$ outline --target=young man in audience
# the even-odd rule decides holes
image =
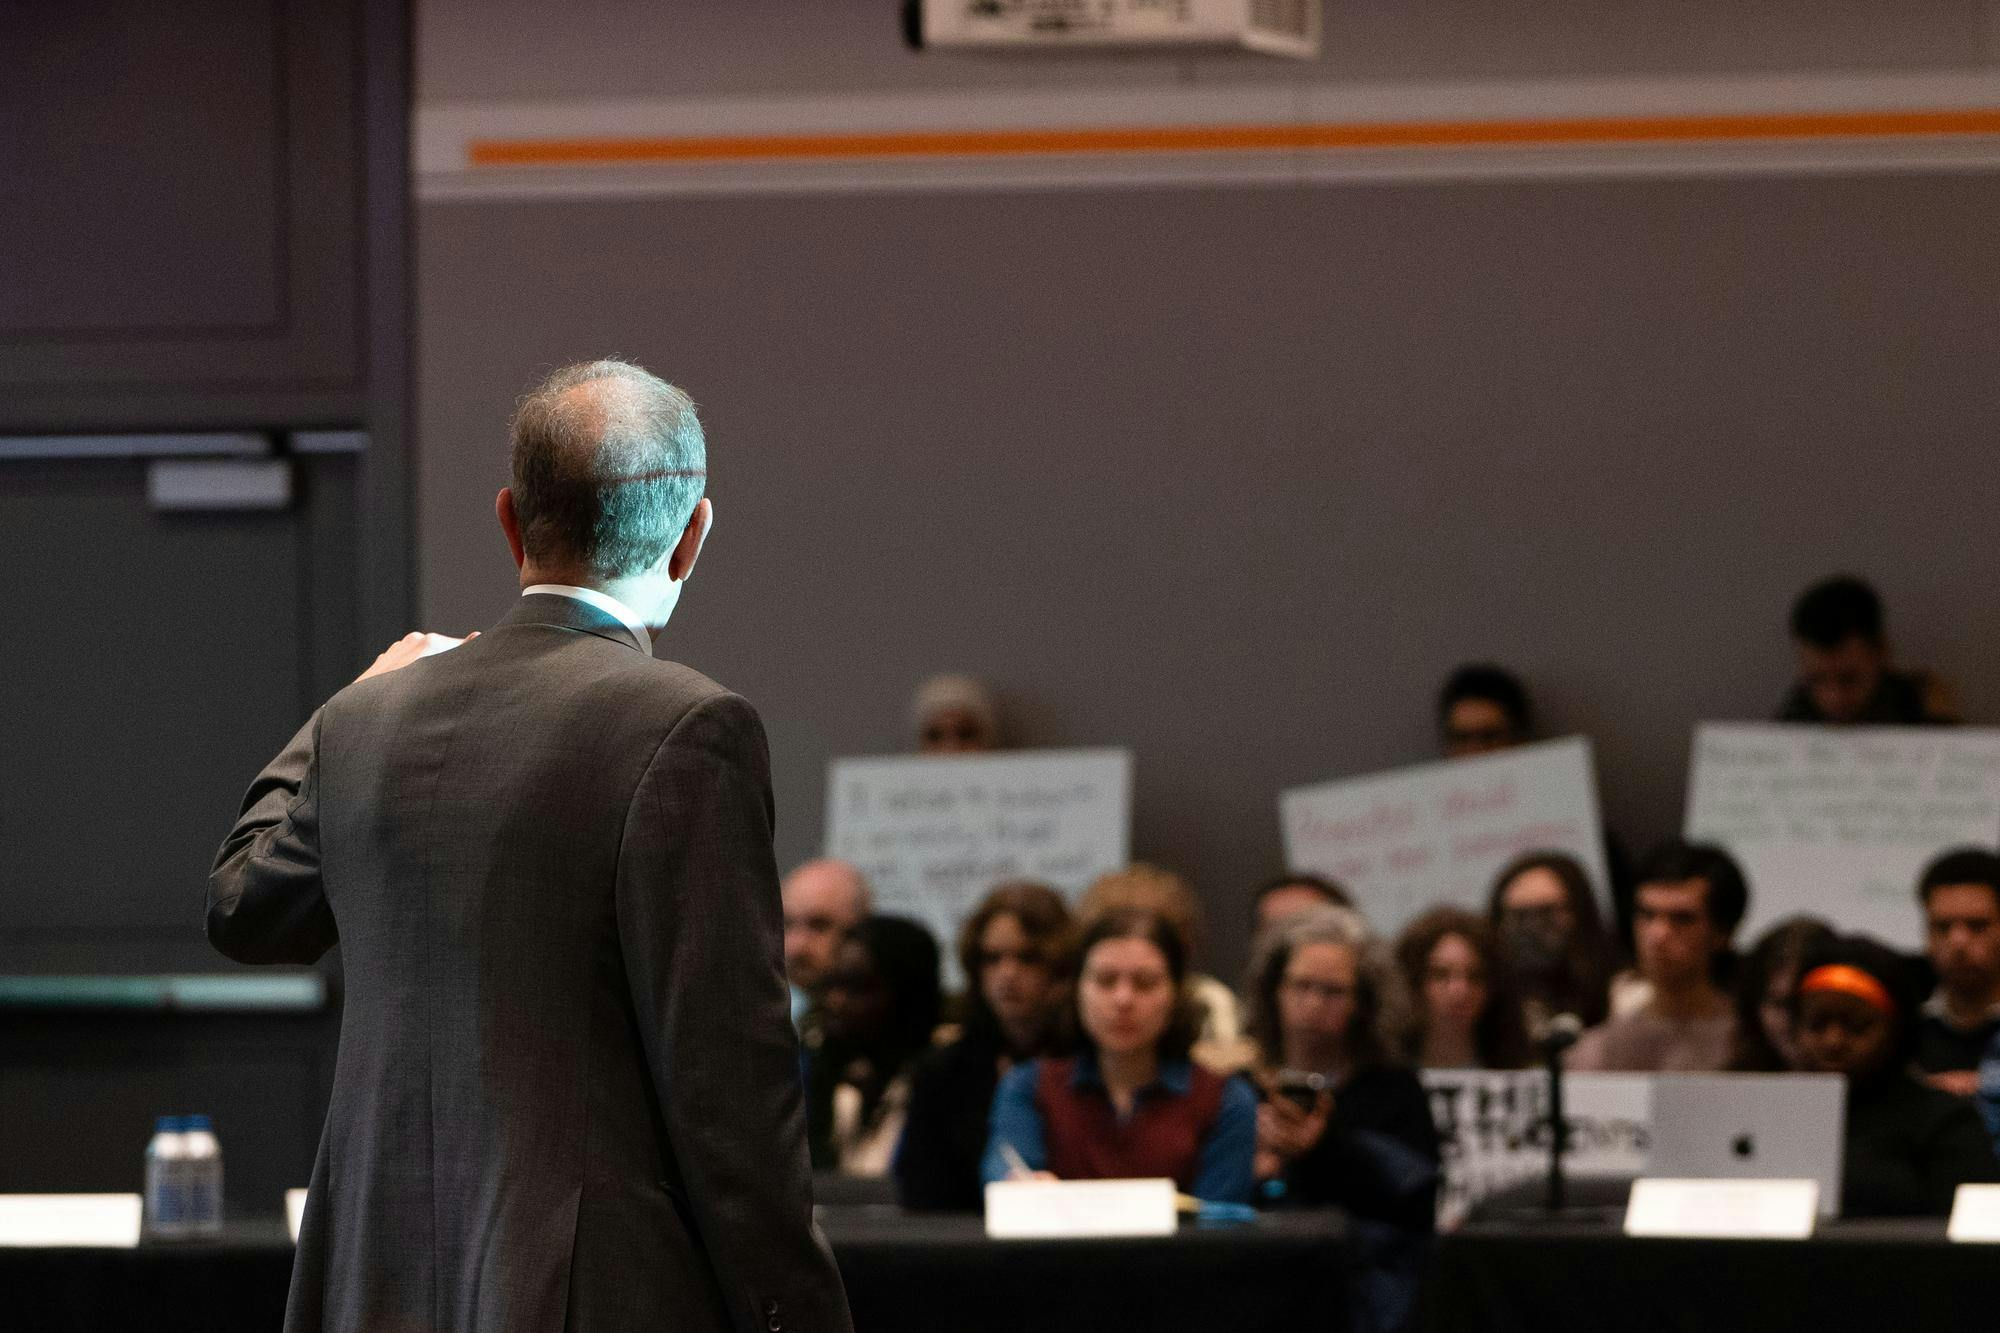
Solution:
[[[1506,670],[1493,664],[1466,664],[1454,670],[1442,685],[1436,707],[1441,747],[1446,758],[1457,758],[1499,751],[1527,742],[1531,735],[1532,717],[1528,694],[1519,679]]]
[[[1880,598],[1869,584],[1853,576],[1836,576],[1810,587],[1795,603],[1790,623],[1799,665],[1798,680],[1779,708],[1777,721],[1848,724],[1909,725],[1957,721],[1949,685],[1927,672],[1894,670]]]
[[[1945,853],[1930,864],[1920,877],[1918,893],[1925,915],[1928,954],[1938,980],[1937,988],[1924,1004],[1916,1060],[1934,1086],[1961,1096],[1972,1096],[1978,1088],[1978,1065],[1991,1042],[2000,1034],[2000,854],[1981,848],[1965,848]]]
[[[817,993],[841,940],[872,910],[872,896],[862,872],[846,861],[819,859],[803,863],[786,876],[781,885],[785,967],[792,990],[793,1021],[804,1031],[817,1000]]]
[[[1252,893],[1252,934],[1259,933],[1276,922],[1315,908],[1327,905],[1353,907],[1352,897],[1346,890],[1332,881],[1315,875],[1301,873],[1281,876],[1265,882]]]
[[[1736,861],[1719,848],[1675,840],[1656,849],[1640,862],[1636,877],[1635,936],[1638,972],[1651,985],[1651,997],[1640,1007],[1587,1031],[1572,1050],[1568,1064],[1576,1070],[1651,1072],[1717,1071],[1728,1067],[1735,1039],[1735,1006],[1718,982],[1716,969],[1747,909],[1748,889]]]

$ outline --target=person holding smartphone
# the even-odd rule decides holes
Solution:
[[[1281,921],[1259,936],[1245,989],[1250,1031],[1258,1050],[1255,1078],[1262,1091],[1255,1168],[1266,1203],[1341,1207],[1352,1215],[1428,1232],[1432,1226],[1440,1147],[1421,1082],[1394,1054],[1404,1005],[1399,980],[1384,950],[1354,910],[1328,905]]]

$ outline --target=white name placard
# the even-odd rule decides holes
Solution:
[[[1977,1243],[2000,1243],[2000,1184],[1962,1184],[1957,1187],[1947,1231],[1948,1238],[1954,1242]]]
[[[1603,845],[1591,747],[1584,738],[1567,738],[1476,757],[1446,761],[1288,790],[1280,796],[1280,816],[1288,867],[1324,875],[1348,887],[1377,929],[1391,934],[1423,909],[1443,901],[1483,912],[1491,881],[1507,862],[1528,851],[1568,852],[1586,868],[1601,897],[1607,893]]]
[[[1440,1138],[1441,1176],[1437,1212],[1439,1229],[1456,1229],[1485,1198],[1546,1174],[1549,1146],[1547,1075],[1539,1070],[1426,1069],[1420,1072]],[[1653,1075],[1625,1073],[1572,1073],[1565,1078],[1565,1118],[1570,1134],[1564,1167],[1572,1178],[1632,1178],[1645,1173],[1650,1150],[1653,1118]]]
[[[100,1194],[0,1195],[0,1245],[19,1247],[62,1247],[129,1248],[139,1244],[142,1218],[142,1196],[135,1194]]]
[[[985,1185],[985,1223],[988,1236],[998,1239],[1072,1238],[1171,1235],[1176,1230],[1175,1187],[1171,1179],[1146,1179],[1073,1181],[1001,1181]]]
[[[1817,1216],[1818,1182],[1811,1180],[1667,1179],[1648,1177],[1634,1182],[1625,1219],[1625,1233],[1630,1236],[1717,1239],[1803,1239],[1811,1236]]]
[[[295,1189],[285,1191],[285,1208],[290,1235],[294,1243],[298,1241],[308,1193],[306,1189]]]
[[[1991,846],[2000,835],[2000,729],[1854,727],[1766,724],[1704,723],[1696,729],[1684,830],[1690,837],[1722,844],[1742,863],[1753,890],[1743,939],[1788,914],[1810,913],[1905,947],[1922,946],[1921,916],[1913,892],[1923,866],[1942,850],[1965,844]]]
[[[1131,753],[1121,750],[1064,750],[982,755],[836,759],[829,772],[826,854],[854,863],[870,879],[877,911],[909,916],[928,925],[949,953],[961,921],[993,886],[1009,879],[1036,880],[1072,894],[1129,859]]]

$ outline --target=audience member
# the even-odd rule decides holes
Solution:
[[[1001,732],[998,707],[987,685],[971,676],[946,674],[929,677],[919,685],[912,700],[912,719],[920,753],[939,754],[989,752],[1001,748]]]
[[[1499,751],[1528,741],[1532,731],[1532,715],[1528,695],[1519,678],[1499,666],[1484,663],[1461,665],[1448,676],[1440,691],[1436,714],[1444,756],[1454,758]]]
[[[1782,1072],[1799,1067],[1793,1024],[1793,1004],[1803,956],[1835,935],[1830,925],[1815,917],[1793,916],[1776,923],[1763,934],[1744,959],[1737,974],[1735,1047],[1728,1068],[1740,1072]]]
[[[843,939],[823,980],[823,1009],[818,1048],[811,1060],[807,1102],[809,1140],[814,1168],[861,1176],[886,1176],[902,1131],[914,1061],[930,1046],[941,1008],[938,948],[927,930],[915,921],[896,916],[871,916],[858,923]]]
[[[1802,1070],[1841,1074],[1848,1082],[1842,1178],[1842,1214],[1849,1216],[1945,1215],[1960,1183],[2000,1181],[2000,1161],[1969,1101],[1924,1084],[1910,1067],[1918,1039],[1922,984],[1911,961],[1871,939],[1848,936],[1829,939],[1806,956],[1796,998],[1796,1034]]]
[[[1956,721],[1956,709],[1947,684],[1923,671],[1894,671],[1881,601],[1872,586],[1853,576],[1836,576],[1810,587],[1794,605],[1790,622],[1799,668],[1798,680],[1779,708],[1778,720],[1788,722],[1907,725]]]
[[[1352,1214],[1428,1230],[1434,1214],[1439,1147],[1423,1085],[1394,1054],[1405,1023],[1403,991],[1385,951],[1370,935],[1363,919],[1352,909],[1328,906],[1281,921],[1258,940],[1245,987],[1250,1030],[1258,1052],[1256,1076],[1263,1093],[1258,1118],[1256,1169],[1266,1196],[1311,1206],[1338,1205]]]
[[[1358,912],[1326,905],[1275,924],[1258,939],[1245,988],[1250,1027],[1259,1053],[1255,1072],[1260,1088],[1256,1169],[1267,1204],[1339,1207],[1348,1213],[1351,1283],[1350,1324],[1357,1329],[1396,1330],[1408,1325],[1434,1220],[1441,1151],[1423,1085],[1393,1054],[1406,1020],[1400,978]]]
[[[1415,1015],[1400,1043],[1404,1056],[1422,1068],[1520,1068],[1529,1063],[1529,1049],[1521,1008],[1504,980],[1492,927],[1484,918],[1456,907],[1438,906],[1410,921],[1396,944],[1396,957]]]
[[[1928,955],[1939,984],[1923,1006],[1916,1061],[1934,1086],[1961,1096],[1972,1096],[1978,1088],[1978,1063],[2000,1030],[2000,855],[1984,848],[1964,848],[1941,855],[1925,869],[1917,891],[1925,914]]]
[[[1181,932],[1160,913],[1123,907],[1100,914],[1084,928],[1074,1008],[1079,1048],[1075,1056],[1035,1058],[1008,1071],[996,1091],[982,1176],[989,1182],[1028,1173],[1062,1179],[1170,1177],[1182,1191],[1208,1201],[1248,1203],[1252,1195],[1257,1110],[1255,1093],[1241,1079],[1220,1075],[1193,1062],[1189,1056],[1198,1021],[1189,995],[1186,950]]]
[[[803,863],[786,876],[781,886],[785,967],[792,990],[793,1019],[803,1028],[816,1001],[815,997],[842,938],[872,911],[872,895],[860,870],[845,861],[818,859]]]
[[[920,1063],[913,1077],[904,1136],[894,1164],[903,1204],[918,1209],[977,1210],[982,1204],[980,1166],[987,1144],[990,1113],[999,1078],[1013,1066],[1052,1052],[1061,1012],[1068,1003],[1072,919],[1062,897],[1052,887],[1017,882],[993,889],[965,922],[958,939],[958,955],[967,984],[962,1035],[950,1045],[930,1053]]]
[[[1571,1051],[1569,1064],[1577,1070],[1677,1072],[1722,1070],[1732,1058],[1735,1032],[1734,1004],[1716,981],[1718,959],[1724,957],[1748,906],[1748,889],[1736,861],[1720,848],[1675,840],[1656,849],[1641,862],[1637,875],[1635,930],[1639,973],[1652,989],[1645,1005],[1588,1030]]]
[[[1179,875],[1142,862],[1099,878],[1087,888],[1077,903],[1077,916],[1086,928],[1096,917],[1125,908],[1153,912],[1166,920],[1179,936],[1189,971],[1185,984],[1199,1018],[1194,1055],[1200,1062],[1224,1073],[1241,1067],[1245,1057],[1243,1034],[1234,993],[1216,978],[1192,970],[1200,956],[1203,934],[1203,908],[1191,885]]]
[[[1997,1154],[2000,1154],[2000,1034],[1996,1034],[1984,1055],[1978,1070],[1979,1080],[1975,1101]]]
[[[1588,1026],[1603,1022],[1609,1011],[1608,990],[1613,968],[1613,948],[1605,932],[1587,873],[1574,858],[1561,853],[1541,852],[1520,857],[1501,871],[1489,896],[1489,916],[1494,926],[1506,983],[1520,1001],[1531,1035],[1557,1014],[1572,1013]]]
[[[1323,905],[1350,907],[1354,905],[1350,894],[1335,882],[1315,875],[1302,873],[1284,875],[1265,882],[1254,891],[1252,898],[1252,933],[1260,932],[1278,921]]]

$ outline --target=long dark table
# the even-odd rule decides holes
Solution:
[[[1434,1333],[1489,1330],[1493,1333],[1599,1333],[1607,1328],[1623,1333],[1767,1333],[1771,1330],[1874,1330],[1903,1333],[1992,1327],[2000,1291],[2000,1246],[1949,1243],[1940,1220],[1860,1220],[1823,1224],[1813,1239],[1799,1241],[1710,1241],[1626,1238],[1614,1221],[1588,1224],[1475,1224],[1440,1239],[1425,1294],[1423,1324]]]
[[[1250,1223],[1211,1227],[1188,1225],[1172,1238],[1078,1241],[989,1241],[977,1217],[908,1215],[892,1208],[853,1206],[822,1209],[822,1221],[846,1281],[859,1333],[1027,1330],[1102,1333],[1136,1330],[1241,1333],[1264,1329],[1324,1333],[1345,1329],[1344,1226],[1338,1215],[1304,1213],[1261,1217]],[[233,1224],[216,1240],[142,1245],[135,1249],[0,1249],[0,1327],[48,1333],[271,1333],[280,1327],[293,1250],[282,1223],[272,1220]]]

